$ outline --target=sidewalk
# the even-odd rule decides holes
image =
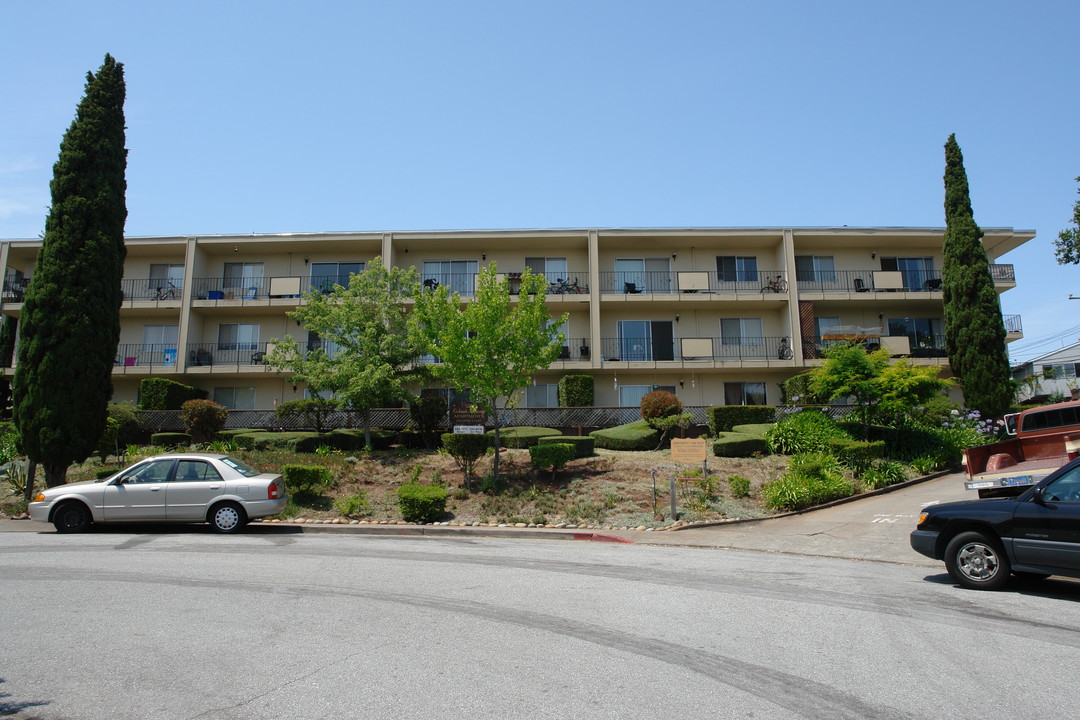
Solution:
[[[963,474],[951,474],[898,488],[894,491],[801,513],[757,520],[743,521],[665,531],[521,528],[511,527],[472,527],[433,525],[320,524],[256,523],[249,531],[272,534],[304,533],[434,537],[467,537],[591,541],[679,547],[744,550],[938,567],[937,563],[914,552],[908,544],[908,535],[915,526],[921,508],[930,504],[975,498],[963,488]],[[0,532],[54,532],[51,526],[26,520],[1,519]]]

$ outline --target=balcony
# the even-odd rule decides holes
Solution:
[[[995,283],[1002,283],[1015,284],[1015,279],[1014,266],[1011,264],[991,264],[990,269],[991,275]]]
[[[24,277],[16,279],[4,279],[2,289],[2,301],[5,303],[19,303],[23,302],[26,290],[30,283],[31,277]]]
[[[792,354],[790,342],[788,337],[682,338],[674,340],[660,340],[649,338],[622,337],[618,338],[603,338],[601,342],[602,357],[605,362],[627,362],[760,361],[790,361]]]
[[[599,274],[602,294],[636,295],[641,294],[768,294],[786,292],[787,284],[781,271],[738,271],[728,276],[721,276],[714,270],[697,270],[693,271],[606,271]]]
[[[211,372],[222,369],[236,371],[266,372],[272,370],[265,362],[266,355],[273,347],[273,343],[259,342],[240,342],[222,343],[188,343],[184,360],[188,372]]]
[[[1023,334],[1021,316],[1014,314],[1012,315],[1004,315],[1003,320],[1006,332],[1012,334]]]
[[[172,372],[180,372],[183,368],[178,365],[178,352],[176,344],[140,344],[119,344],[114,362],[114,373],[140,373],[144,374]]]

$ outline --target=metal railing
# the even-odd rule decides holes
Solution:
[[[1010,264],[991,264],[990,267],[991,276],[995,282],[1004,282],[1015,283],[1014,265]]]
[[[940,291],[941,287],[941,273],[937,271],[915,271],[901,270],[902,286],[898,288],[877,288],[874,281],[876,270],[820,270],[812,271],[808,270],[795,273],[799,292],[872,292],[887,291],[920,292]]]
[[[792,356],[790,339],[786,337],[686,338],[689,342],[685,344],[677,340],[663,341],[648,338],[619,337],[601,339],[602,359],[611,362],[647,362],[713,360],[789,360]],[[703,347],[700,341],[708,341],[708,347]]]
[[[187,367],[198,367],[231,366],[242,367],[261,366],[265,364],[265,358],[269,350],[267,342],[256,342],[239,341],[223,343],[189,343],[186,347],[184,362]]]
[[[1003,316],[1003,321],[1006,331],[1012,333],[1023,333],[1022,327],[1021,316],[1016,314]]]
[[[17,279],[4,279],[2,287],[2,302],[20,303],[23,302],[26,291],[30,283],[31,277],[24,277]]]
[[[121,285],[124,303],[143,302],[156,302],[169,301],[179,303],[183,298],[183,281],[171,280],[164,278],[146,278],[142,279],[123,279]]]
[[[179,371],[178,360],[178,351],[176,343],[154,344],[119,344],[113,366],[121,368],[141,367],[150,369],[154,371]]]

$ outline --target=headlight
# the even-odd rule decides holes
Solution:
[[[34,502],[43,502],[45,501],[45,497],[44,493],[38,493],[33,499]]]
[[[929,512],[922,512],[919,516],[918,523],[916,524],[921,525],[926,521],[929,516]]]

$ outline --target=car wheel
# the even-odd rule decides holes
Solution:
[[[59,533],[74,533],[86,531],[93,520],[86,506],[79,502],[72,501],[63,504],[54,511],[53,518],[54,526]]]
[[[234,532],[243,526],[247,520],[243,508],[234,502],[223,502],[213,507],[209,513],[208,520],[213,528],[218,532],[223,533]]]
[[[997,540],[981,533],[972,531],[959,534],[950,541],[945,552],[945,564],[950,575],[961,585],[970,589],[997,590],[1009,581],[1011,564]]]

